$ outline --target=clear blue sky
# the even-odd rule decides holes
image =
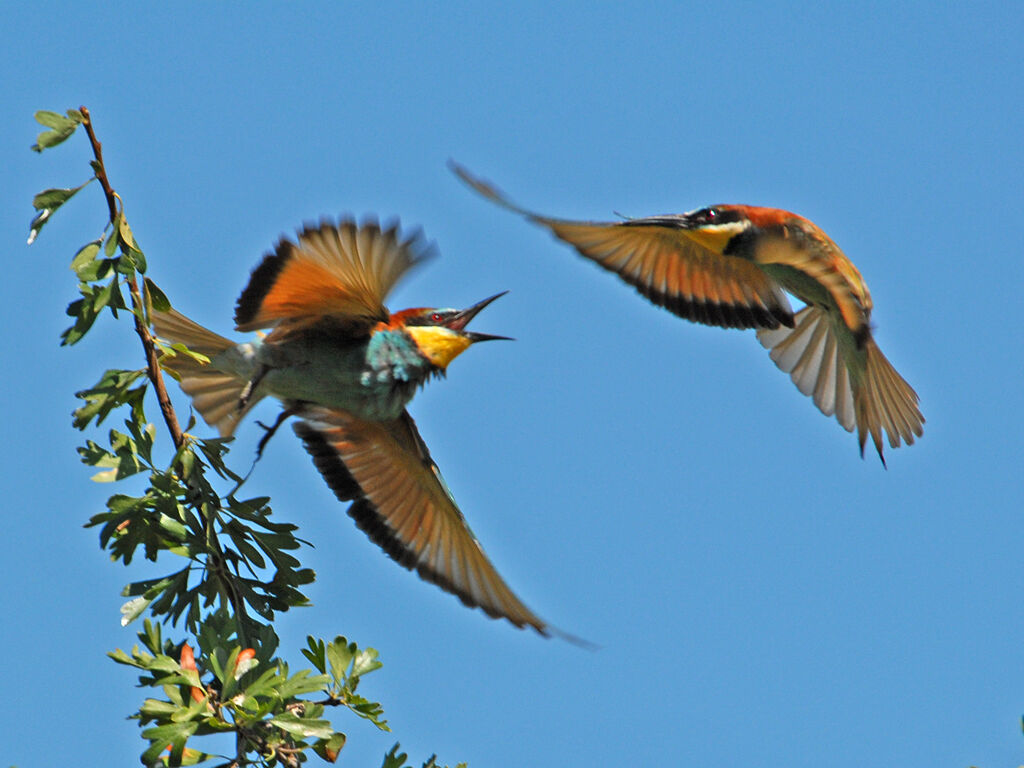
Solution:
[[[35,191],[84,181],[89,156],[82,138],[35,156],[33,110],[90,106],[114,182],[155,278],[180,309],[224,334],[250,270],[278,236],[324,214],[372,212],[426,228],[442,255],[402,284],[389,304],[462,306],[509,288],[474,326],[518,341],[473,348],[417,397],[411,411],[475,531],[510,584],[543,617],[602,646],[594,653],[495,623],[393,565],[356,529],[290,433],[277,436],[248,486],[273,497],[276,516],[300,524],[318,580],[307,592],[315,604],[275,624],[294,665],[305,634],[346,635],[379,649],[385,668],[365,681],[365,693],[383,700],[393,736],[345,719],[345,765],[376,765],[396,737],[415,759],[467,760],[476,768],[525,765],[1008,766],[1024,762],[1024,526],[1021,446],[1022,120],[1024,12],[1018,3],[887,3],[515,4],[484,11],[476,3],[222,3],[142,9],[60,2],[3,9],[0,223],[7,256],[2,298],[5,351],[2,497],[6,508],[3,553],[4,765],[134,765],[143,744],[128,716],[143,698],[131,671],[105,659],[106,650],[131,647],[137,627],[119,627],[120,586],[154,571],[110,565],[83,524],[113,489],[92,484],[76,456],[72,392],[93,383],[104,367],[137,367],[137,352],[120,333],[101,332],[71,351],[56,345],[75,286],[67,265],[76,248],[97,235],[106,209],[93,188],[63,209],[31,249],[24,246]],[[538,230],[474,196],[444,168],[451,156],[500,185],[517,201],[551,215],[595,219],[682,211],[722,201],[786,207],[818,222],[859,266],[874,297],[877,341],[920,395],[927,424],[920,444],[890,452],[888,472],[796,391],[750,333],[698,327],[657,309]],[[234,459],[246,462],[260,434],[252,424],[240,432]]]

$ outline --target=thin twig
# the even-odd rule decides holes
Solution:
[[[152,384],[165,422],[169,430],[176,449],[180,449],[184,442],[184,437],[171,402],[159,367],[155,345],[149,329],[143,321],[144,314],[143,303],[136,276],[134,271],[127,280],[134,312],[135,330],[143,345],[147,363],[147,375]],[[96,162],[95,167],[96,177],[100,183],[107,201],[111,224],[115,227],[118,214],[117,203],[118,198],[111,186],[107,176],[102,156],[102,146],[94,132],[89,111],[85,106],[81,106],[80,111],[83,116],[83,124],[88,135]],[[123,256],[129,256],[129,247],[116,233]]]

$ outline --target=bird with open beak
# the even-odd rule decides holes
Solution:
[[[373,219],[359,224],[347,219],[306,226],[294,241],[283,238],[254,271],[235,308],[236,330],[270,329],[264,338],[236,343],[206,329],[177,312],[153,312],[153,324],[158,336],[209,358],[208,364],[180,352],[161,363],[175,374],[199,414],[223,436],[232,435],[243,415],[268,395],[284,402],[284,414],[300,417],[293,427],[329,486],[341,501],[353,501],[348,510],[358,526],[395,561],[490,616],[548,635],[548,626],[520,601],[497,572],[463,517],[406,408],[418,388],[432,377],[444,375],[451,361],[474,343],[508,338],[469,331],[465,326],[500,293],[465,309],[417,308],[390,313],[382,303],[399,278],[435,251],[419,232],[404,238],[396,224],[383,228]]]

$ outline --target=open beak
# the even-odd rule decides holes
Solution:
[[[495,340],[514,340],[510,337],[465,331],[464,329],[475,316],[488,305],[508,292],[503,291],[479,302],[457,313],[445,324],[448,328],[460,332],[472,342]]]

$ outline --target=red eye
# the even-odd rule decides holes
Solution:
[[[430,316],[430,321],[434,323],[440,323],[443,318],[441,314],[437,312],[433,312]]]
[[[714,209],[707,209],[705,215],[706,221],[710,222],[715,220],[717,216],[717,211]]]

